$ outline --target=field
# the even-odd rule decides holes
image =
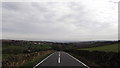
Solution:
[[[15,40],[17,41],[13,40],[15,41],[3,41],[2,46],[2,68],[7,68],[11,67],[20,68],[33,68],[33,66],[34,66],[39,62],[50,54],[56,51],[64,51],[70,54],[86,64],[92,68],[118,68],[120,61],[118,56],[119,53],[120,55],[120,51],[118,51],[118,47],[120,46],[118,42],[117,41],[113,42],[114,41],[100,42],[85,42],[81,44],[81,42],[79,43],[57,43],[45,42],[29,41],[21,41]],[[79,47],[79,45],[84,46],[88,47],[87,48],[83,48]],[[94,46],[95,45],[97,46]]]
[[[118,68],[119,66],[120,61],[119,58],[120,50],[119,52],[119,48],[120,44],[119,46],[120,43],[111,43],[113,44],[98,46],[99,47],[84,48],[79,48],[70,50],[66,50],[66,52],[70,53],[72,55],[86,64],[92,68]]]
[[[114,44],[102,46],[90,48],[86,48],[80,49],[78,50],[83,50],[94,51],[98,51],[111,52],[119,52],[118,46],[119,48],[120,44],[119,42],[119,44],[117,43],[115,44]]]
[[[51,46],[46,44],[37,45],[31,44],[33,45],[28,44],[20,45],[15,45],[17,44],[13,45],[15,44],[9,45],[4,45],[3,43],[2,50],[3,54],[15,54],[26,53],[31,52],[29,53],[34,52],[42,51],[49,50],[51,49]]]
[[[2,46],[2,67],[5,68],[13,67],[18,68],[33,68],[33,66],[34,66],[43,59],[53,52],[55,52],[52,50],[52,46],[50,44],[44,43],[40,44],[36,44],[26,41],[27,42],[17,41],[11,41],[9,42],[3,41]]]

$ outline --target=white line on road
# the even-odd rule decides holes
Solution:
[[[60,63],[60,57],[58,57],[58,63]]]
[[[59,53],[59,58],[60,56],[60,51]]]
[[[44,59],[35,66],[32,68],[35,68],[47,59],[55,53],[56,52],[53,53]]]
[[[60,62],[60,53],[59,51],[58,62],[59,64]]]
[[[91,68],[85,64],[77,59],[71,55],[67,53],[65,54],[67,54],[74,59],[88,68]]]

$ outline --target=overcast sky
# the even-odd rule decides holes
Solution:
[[[5,39],[14,39],[33,40],[41,40],[60,41],[73,41],[98,40],[117,40],[118,38],[118,0],[80,0],[80,2],[74,2],[74,0],[70,2],[3,2],[2,5],[2,38]]]

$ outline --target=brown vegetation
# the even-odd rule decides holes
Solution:
[[[3,59],[2,64],[3,64],[2,67],[5,68],[11,68],[16,67],[14,68],[19,68],[19,67],[27,62],[32,61],[36,59],[36,57],[45,55],[51,53],[51,51],[40,51],[42,52],[38,52],[26,54],[13,56],[9,56],[7,59]]]

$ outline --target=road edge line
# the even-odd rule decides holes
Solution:
[[[35,68],[42,63],[51,56],[55,53],[55,52],[51,54],[41,61],[32,68]]]
[[[85,66],[85,67],[90,68],[89,66],[88,66],[84,63],[79,60],[68,53],[65,54],[67,54],[74,59]]]

